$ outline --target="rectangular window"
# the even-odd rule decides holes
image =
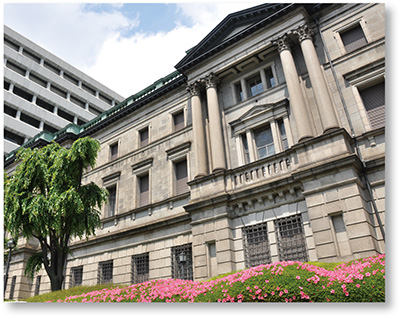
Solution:
[[[44,61],[43,65],[44,67],[58,75],[60,75],[61,70],[57,67],[46,61]]]
[[[75,104],[85,109],[85,102],[76,97],[72,95],[70,97],[70,101]]]
[[[23,113],[21,113],[20,118],[21,121],[26,123],[36,128],[39,128],[40,126],[40,121],[33,118]]]
[[[247,80],[248,89],[249,93],[249,96],[254,96],[262,92],[263,90],[263,86],[261,78],[262,77],[258,74],[254,76]]]
[[[273,139],[272,132],[269,126],[257,130],[255,131],[254,132],[255,143],[257,148],[258,158],[261,159],[272,155],[275,154],[275,149]]]
[[[64,75],[63,75],[65,79],[74,84],[75,84],[77,87],[79,83],[78,79],[77,79],[74,77],[65,72],[64,71]]]
[[[89,112],[90,112],[96,115],[100,115],[102,112],[93,107],[94,106],[89,105]]]
[[[25,138],[14,133],[5,129],[4,130],[4,139],[8,140],[9,141],[18,145],[22,145],[24,142]]]
[[[245,254],[245,263],[246,267],[256,266],[260,264],[265,264],[271,262],[269,242],[268,241],[268,236],[267,223],[262,223],[255,225],[249,226],[242,228],[244,248]]]
[[[276,81],[273,75],[273,72],[271,67],[267,67],[269,68],[265,69],[265,73],[267,82],[267,87],[270,88],[275,87],[276,85]]]
[[[149,204],[149,174],[139,177],[138,181],[139,189],[139,206],[145,206]]]
[[[45,123],[44,124],[43,130],[53,133],[56,133],[59,129],[52,127],[52,126]]]
[[[189,191],[189,189],[187,183],[188,179],[187,166],[187,160],[185,160],[175,163],[176,183],[176,193],[177,195],[185,193]]]
[[[83,82],[81,86],[82,88],[82,89],[86,91],[87,92],[88,92],[93,95],[96,96],[96,90],[90,87],[84,83]]]
[[[149,253],[143,253],[145,254],[141,254],[132,256],[132,284],[135,284],[144,282],[149,280]]]
[[[274,220],[278,243],[279,257],[281,261],[308,261],[306,246],[305,236],[303,232],[302,224],[301,215],[296,215],[281,219]]]
[[[104,95],[100,93],[99,94],[99,99],[107,103],[107,104],[112,105],[112,100]]]
[[[373,129],[381,128],[385,126],[385,82],[380,83],[369,87],[359,91],[361,97],[365,108],[367,112],[370,123]]]
[[[73,123],[74,121],[74,116],[66,112],[59,108],[58,107],[57,115],[61,117]]]
[[[107,260],[109,261],[104,261],[99,263],[98,272],[98,284],[105,284],[112,283],[113,281],[113,260]]]
[[[38,76],[35,75],[31,73],[29,75],[29,79],[41,86],[45,88],[47,88],[47,81],[43,79]]]
[[[19,50],[19,45],[13,42],[6,38],[4,38],[4,44],[18,52]]]
[[[239,102],[244,100],[244,96],[242,87],[241,83],[237,83],[235,86],[235,90],[236,96],[237,101]]]
[[[41,58],[33,53],[29,51],[25,48],[24,48],[22,52],[22,54],[30,59],[35,62],[39,64],[40,64]]]
[[[6,67],[23,76],[25,76],[26,72],[26,70],[18,65],[15,64],[10,62],[11,61],[7,61],[6,66]]]
[[[41,279],[41,275],[40,275],[36,277],[36,281],[34,294],[35,296],[39,295],[40,289]]]
[[[116,185],[107,188],[108,193],[109,193],[107,209],[107,216],[110,217],[111,217],[115,215],[116,203]]]
[[[179,112],[173,115],[174,129],[174,131],[176,131],[180,130],[184,128],[184,112],[182,111]]]
[[[287,137],[283,120],[278,120],[278,123],[277,121],[279,131],[282,144],[283,151],[289,148],[288,141]]]
[[[67,97],[67,92],[62,89],[61,89],[57,87],[52,84],[50,86],[50,90],[56,94],[66,99]]]
[[[74,287],[77,286],[82,285],[83,275],[83,266],[79,266],[75,267],[72,267],[71,270],[71,274],[70,287]]]
[[[361,26],[362,25],[358,24],[357,25],[347,30],[340,32],[340,36],[344,45],[346,52],[350,52],[362,47],[366,45],[367,41]]]
[[[140,143],[140,147],[142,147],[146,146],[149,142],[149,128],[147,127],[139,131]]]
[[[36,104],[40,107],[50,112],[54,113],[54,106],[47,102],[43,100],[38,97],[36,99]]]
[[[13,92],[14,94],[32,103],[33,95],[27,92],[26,91],[15,86],[14,85]]]
[[[242,134],[241,137],[243,147],[244,155],[245,164],[246,164],[250,162],[250,156],[249,149],[248,145],[247,136],[246,134]]]
[[[10,87],[10,83],[6,81],[4,81],[4,89],[8,91]]]
[[[4,105],[4,113],[10,116],[15,118],[17,113],[17,110],[6,105]]]
[[[116,159],[117,157],[118,159],[118,143],[117,143],[110,145],[110,159],[111,161]]]
[[[171,254],[172,274],[172,278],[182,279],[193,280],[193,273],[192,250],[192,243],[187,244],[171,248]]]

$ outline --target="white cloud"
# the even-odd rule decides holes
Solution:
[[[84,4],[71,3],[67,4],[48,4],[6,4],[4,19],[5,24],[68,62],[79,68],[94,62],[101,47],[103,42],[109,37],[117,33],[123,28],[131,28],[139,23],[128,19],[116,10],[105,12],[94,12],[85,10]]]
[[[231,13],[257,4],[243,1],[234,3],[202,3],[192,4],[182,3],[178,4],[178,11],[193,22],[193,27],[187,27],[176,21],[176,27],[171,31],[148,34],[142,33],[130,33],[125,30],[134,31],[134,27],[139,25],[139,15],[134,19],[129,19],[120,12],[121,6],[117,4],[110,6],[110,10],[97,12],[85,9],[84,5],[75,3],[34,5],[5,5],[5,24],[11,27],[100,82],[125,97],[129,96],[152,84],[156,80],[167,75],[175,70],[174,66],[184,57],[186,51],[198,43],[224,18]]]

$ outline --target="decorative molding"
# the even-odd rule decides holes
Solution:
[[[278,52],[280,53],[285,50],[290,50],[290,45],[289,38],[287,34],[284,34],[284,35],[272,41],[272,43],[278,47]]]
[[[132,173],[138,175],[149,170],[152,166],[153,162],[153,158],[150,158],[145,160],[131,166],[132,169]]]
[[[205,85],[206,89],[211,88],[216,88],[219,83],[219,79],[217,77],[214,73],[210,73],[210,74],[206,76],[207,77],[201,79],[202,81]]]
[[[191,142],[189,141],[167,150],[166,151],[168,160],[175,161],[187,155],[190,151],[191,146]]]
[[[191,84],[188,84],[186,89],[191,95],[192,96],[199,96],[200,94],[201,89],[203,85],[201,81],[199,80],[198,80]]]
[[[116,183],[120,179],[121,171],[119,171],[109,175],[108,175],[102,178],[103,184],[103,186],[107,187],[108,186]]]
[[[293,34],[297,35],[299,40],[299,42],[302,42],[304,40],[308,39],[313,40],[314,31],[313,33],[313,31],[307,23],[305,24],[300,26],[296,28],[293,32]]]

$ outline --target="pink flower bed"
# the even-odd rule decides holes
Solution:
[[[175,279],[164,279],[154,280],[125,287],[95,291],[84,294],[71,296],[64,299],[57,300],[57,302],[253,302],[257,301],[270,302],[297,302],[301,301],[312,302],[318,301],[333,302],[340,302],[344,301],[359,302],[369,301],[380,302],[385,300],[385,255],[379,255],[338,265],[332,271],[313,265],[296,261],[286,261],[260,265],[224,277],[209,281],[195,281]]]

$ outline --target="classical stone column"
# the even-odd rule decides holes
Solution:
[[[310,120],[308,114],[309,110],[307,107],[303,97],[296,68],[289,44],[287,35],[284,35],[273,43],[277,45],[284,73],[289,94],[290,107],[294,115],[297,128],[298,138],[299,142],[313,137]]]
[[[210,126],[210,130],[211,152],[213,172],[226,169],[225,152],[222,129],[221,118],[219,107],[217,91],[217,80],[216,75],[212,73],[205,77],[205,82],[207,98],[208,110]]]
[[[327,85],[324,76],[312,39],[313,33],[312,29],[306,24],[304,24],[296,29],[294,33],[298,35],[299,40],[311,82],[311,83],[316,100],[320,115],[324,132],[325,132],[333,128],[338,128],[339,126]]]
[[[195,161],[195,171],[194,178],[201,177],[207,175],[207,170],[206,147],[204,127],[202,111],[201,106],[200,93],[201,83],[197,81],[187,87],[187,91],[189,91],[191,95],[192,118],[193,132],[194,153]]]

